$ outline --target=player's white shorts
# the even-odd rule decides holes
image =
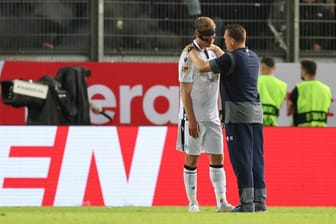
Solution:
[[[200,131],[200,135],[197,139],[189,135],[188,120],[179,120],[178,127],[178,133],[176,147],[178,151],[184,152],[190,155],[199,155],[203,152],[206,152],[210,154],[223,154],[223,137],[221,125],[219,123],[211,122],[203,122],[199,123]]]

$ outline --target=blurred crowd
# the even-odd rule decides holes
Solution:
[[[48,0],[38,1],[12,1],[0,2],[0,48],[18,50],[28,48],[53,48],[57,46],[62,46],[66,47],[71,43],[68,42],[69,34],[74,34],[80,32],[84,27],[88,33],[88,6],[87,1]]]
[[[274,42],[285,41],[287,11],[286,6],[286,0],[237,0],[233,1],[211,0],[177,0],[165,1],[143,0],[134,1],[130,0],[119,1],[115,0],[104,0],[104,48],[119,51],[126,49],[150,49],[154,50],[167,49],[178,51],[188,42],[192,39],[191,32],[193,20],[198,16],[203,15],[212,17],[217,23],[217,44],[223,47],[223,26],[227,23],[241,23],[247,30],[250,36],[246,43],[254,49],[266,49],[274,47]],[[29,48],[45,48],[49,49],[60,48],[66,49],[77,48],[88,48],[90,41],[90,0],[63,0],[21,1],[10,1],[0,2],[0,50],[7,49],[19,50]],[[300,49],[305,50],[336,50],[335,42],[335,0],[300,0]],[[282,34],[282,40],[277,38],[277,34]]]

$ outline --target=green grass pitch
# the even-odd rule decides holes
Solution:
[[[269,211],[265,213],[216,213],[214,207],[200,207],[201,213],[188,213],[186,207],[153,206],[155,207],[0,207],[0,223],[3,224],[100,224],[178,224],[270,224],[336,224],[336,207],[269,207]]]

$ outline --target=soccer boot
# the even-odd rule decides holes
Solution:
[[[188,211],[192,213],[195,213],[200,212],[200,211],[199,207],[197,203],[190,203],[189,206]]]
[[[231,212],[235,207],[228,203],[227,204],[223,204],[219,207],[217,207],[216,212]]]

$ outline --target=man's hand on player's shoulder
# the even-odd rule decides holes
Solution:
[[[214,44],[211,44],[209,48],[207,49],[214,51],[218,57],[224,54],[224,51],[218,46]]]

